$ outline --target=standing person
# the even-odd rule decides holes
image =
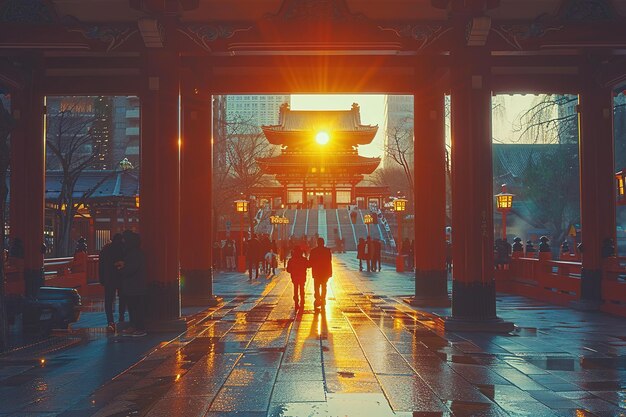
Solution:
[[[125,301],[122,295],[121,278],[120,272],[115,265],[124,259],[124,247],[122,235],[118,233],[113,236],[112,241],[105,245],[102,249],[99,256],[99,281],[105,288],[105,292],[104,307],[108,325],[106,330],[114,332],[116,329],[113,312],[113,305],[117,294],[119,300],[118,307],[118,322],[124,322],[126,307]]]
[[[314,282],[315,304],[314,304],[316,308],[325,306],[328,279],[332,276],[332,253],[330,249],[324,246],[324,239],[320,237],[317,241],[317,247],[311,250],[309,260],[312,270],[312,274]]]
[[[277,261],[277,256],[273,249],[269,249],[271,250],[264,255],[265,261],[268,265],[268,269],[272,271],[271,272],[272,276],[276,275]],[[268,270],[268,274],[269,276],[269,272]]]
[[[291,278],[294,288],[294,294],[293,298],[296,311],[304,308],[305,299],[304,296],[305,292],[304,291],[306,280],[307,268],[310,267],[309,261],[298,245],[292,250],[292,255],[287,266],[287,272],[291,273]]]
[[[362,262],[366,259],[365,256],[365,241],[363,238],[359,238],[359,240],[357,246],[357,258],[359,261],[359,271],[363,271],[363,266]]]
[[[372,259],[372,270],[375,271],[381,271],[381,264],[382,246],[381,241],[377,238],[375,238],[373,242]]]
[[[259,240],[256,238],[256,234],[253,233],[247,243],[246,257],[246,261],[248,266],[249,279],[251,282],[252,278],[253,270],[256,272],[255,279],[257,279],[259,275],[259,262],[261,258],[261,248]]]
[[[372,245],[372,242],[371,237],[368,235],[365,241],[365,257],[367,269],[367,272],[371,272],[373,268],[372,267],[373,243]]]
[[[228,239],[225,244],[224,251],[223,249],[226,265],[226,270],[230,271],[234,271],[236,267],[235,260],[235,249],[234,244],[232,240]]]
[[[123,261],[117,263],[120,271],[122,283],[122,294],[125,299],[129,311],[130,327],[122,331],[122,335],[138,337],[146,335],[144,319],[144,301],[146,285],[146,273],[145,256],[140,246],[140,238],[138,234],[128,230],[123,233],[125,253]]]
[[[221,269],[222,262],[221,261],[222,248],[220,243],[219,240],[216,240],[213,245],[212,252],[212,259],[213,267],[214,271],[217,271]]]

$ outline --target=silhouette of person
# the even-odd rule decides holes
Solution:
[[[256,234],[253,233],[247,243],[246,252],[246,259],[248,267],[249,278],[250,282],[252,279],[253,271],[255,271],[255,279],[257,279],[259,275],[259,262],[262,257],[261,246],[259,241],[256,237]]]
[[[332,276],[332,254],[330,249],[324,246],[325,242],[323,238],[319,237],[317,241],[317,247],[311,250],[309,258],[309,262],[312,269],[312,274],[314,282],[315,303],[314,304],[316,308],[325,306],[328,279]]]
[[[310,268],[309,261],[298,245],[293,250],[292,255],[287,266],[287,272],[291,273],[291,278],[293,285],[294,296],[293,296],[295,308],[296,311],[304,308],[305,294],[304,289],[306,281],[307,268]]]
[[[119,262],[124,260],[124,247],[122,235],[118,233],[113,236],[112,241],[104,246],[100,252],[99,263],[99,281],[105,288],[104,306],[108,324],[107,331],[115,331],[116,327],[113,314],[113,306],[116,295],[119,297],[118,316],[119,322],[125,322],[126,303],[122,293],[122,284],[121,275],[116,265]]]

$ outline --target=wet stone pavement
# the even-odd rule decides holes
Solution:
[[[303,314],[294,313],[290,279],[284,271],[272,279],[261,278],[250,283],[243,274],[221,274],[216,278],[215,291],[224,297],[223,305],[191,315],[189,330],[178,337],[159,335],[119,342],[119,337],[105,336],[49,355],[44,367],[29,360],[0,360],[0,416],[151,416],[219,417],[234,416],[411,416],[418,417],[453,416],[626,416],[626,324],[622,319],[598,313],[586,313],[539,303],[522,297],[498,295],[498,314],[518,326],[512,334],[442,333],[436,329],[434,317],[450,313],[447,309],[416,310],[402,300],[414,290],[410,275],[385,270],[380,273],[360,273],[351,253],[336,258],[325,311],[316,314],[312,307],[312,281],[307,281],[307,300]],[[104,358],[93,357],[99,351]]]

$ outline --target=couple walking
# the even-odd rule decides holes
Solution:
[[[304,290],[308,268],[312,268],[312,274],[314,282],[314,288],[315,300],[314,305],[316,309],[325,306],[328,279],[332,276],[332,254],[330,249],[325,246],[324,238],[317,238],[317,247],[311,250],[308,260],[305,254],[299,246],[294,247],[292,254],[287,266],[287,270],[291,275],[292,282],[294,287],[294,297],[295,309],[299,310],[304,308]]]
[[[113,306],[116,294],[119,298],[119,322],[123,324],[126,309],[128,309],[130,321],[130,325],[120,332],[123,336],[146,336],[144,318],[144,302],[146,286],[145,255],[141,248],[140,235],[127,229],[121,234],[117,234],[113,237],[112,241],[103,247],[100,253],[99,270],[100,283],[105,286],[105,311],[108,323],[108,330],[112,332],[117,330],[113,315]]]

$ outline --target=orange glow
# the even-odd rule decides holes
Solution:
[[[315,139],[318,144],[322,145],[326,145],[329,141],[330,140],[330,136],[327,132],[321,131],[319,132],[318,132]]]

